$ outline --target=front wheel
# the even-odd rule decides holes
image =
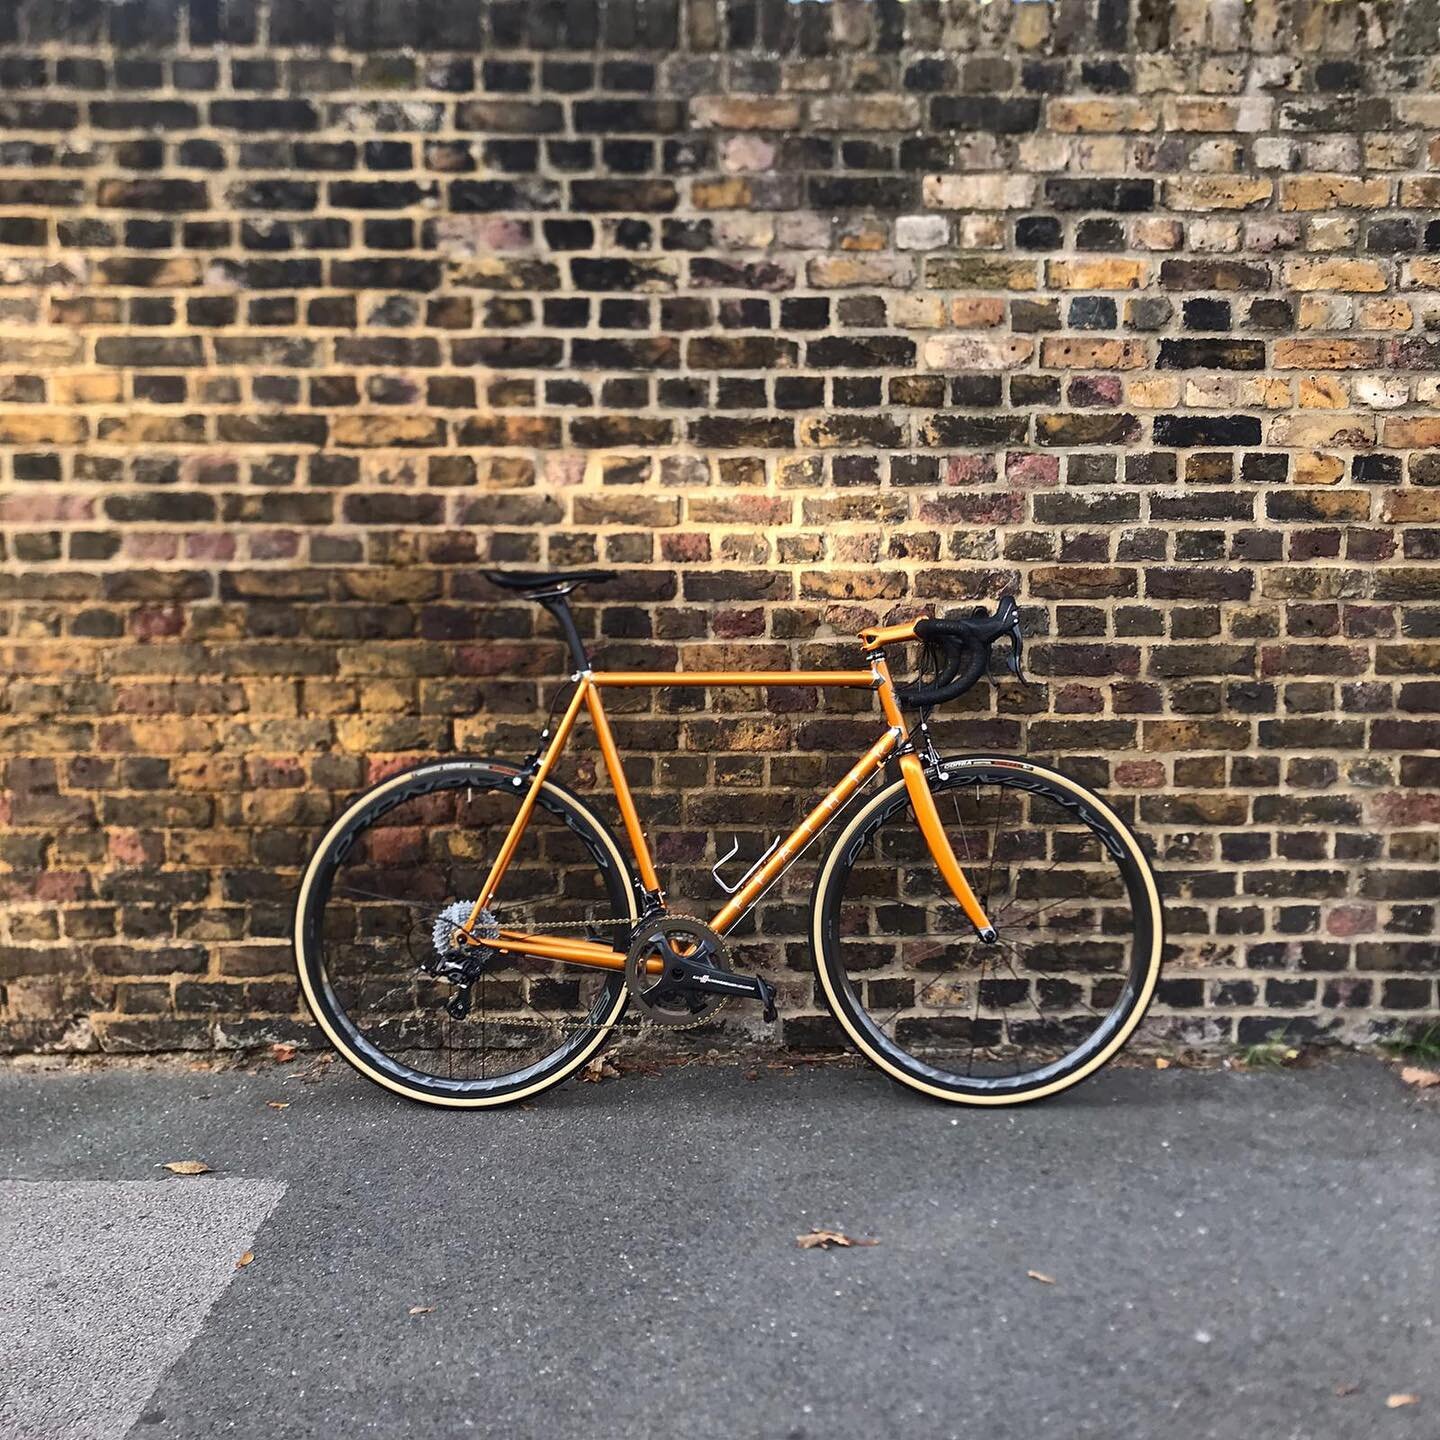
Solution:
[[[998,934],[994,944],[980,942],[929,854],[902,780],[894,780],[859,809],[839,833],[818,874],[813,900],[812,945],[821,987],[836,1019],[866,1058],[908,1087],[951,1102],[987,1105],[1013,1104],[1053,1095],[1095,1072],[1117,1053],[1142,1020],[1159,976],[1164,919],[1154,875],[1134,835],[1103,801],[1065,776],[1029,762],[990,756],[945,759],[926,773],[953,850]]]

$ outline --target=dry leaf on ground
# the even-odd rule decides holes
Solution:
[[[1418,1395],[1407,1393],[1390,1394],[1386,1400],[1386,1407],[1394,1409],[1417,1404],[1419,1399]]]
[[[1168,1059],[1164,1057],[1156,1057],[1154,1063],[1154,1067],[1161,1070],[1170,1068],[1172,1062]]]
[[[1057,1283],[1054,1278],[1044,1273],[1033,1269],[1026,1272],[1027,1277],[1040,1283],[1048,1285],[1053,1285]]]
[[[620,1072],[615,1066],[605,1059],[597,1057],[588,1063],[581,1071],[580,1078],[583,1082],[597,1083],[606,1079],[619,1078]]]
[[[435,1306],[423,1306],[417,1305],[409,1307],[407,1314],[411,1316],[416,1316],[425,1314],[434,1313]]]
[[[244,1268],[250,1265],[255,1259],[255,1255],[253,1251],[246,1250],[238,1259],[235,1263],[235,1269]]]
[[[282,1110],[288,1108],[291,1102],[287,1102],[271,1100],[266,1102],[266,1107],[276,1110]]]
[[[276,1062],[287,1063],[295,1059],[298,1052],[295,1044],[278,1042],[271,1046],[271,1056]]]
[[[175,1174],[183,1176],[194,1176],[211,1172],[212,1168],[207,1164],[198,1160],[184,1160],[180,1161],[165,1162],[163,1168]]]
[[[1427,1089],[1440,1084],[1440,1072],[1425,1069],[1413,1066],[1406,1066],[1401,1069],[1400,1076],[1403,1082],[1420,1089]]]
[[[796,1237],[796,1243],[801,1249],[864,1247],[876,1246],[880,1241],[872,1238],[852,1238],[841,1232],[813,1226],[810,1233]]]

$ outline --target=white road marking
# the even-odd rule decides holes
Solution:
[[[5,1440],[120,1440],[135,1422],[162,1377],[197,1335],[207,1314],[231,1280],[254,1284],[264,1275],[261,1265],[237,1272],[235,1265],[285,1191],[283,1183],[209,1176],[193,1179],[156,1181],[0,1181],[0,1436]]]

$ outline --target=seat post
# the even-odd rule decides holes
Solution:
[[[547,595],[534,596],[555,620],[567,644],[576,670],[583,673],[590,669],[589,659],[569,605],[568,589]]]

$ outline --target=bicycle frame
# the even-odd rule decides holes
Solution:
[[[472,928],[494,897],[525,830],[541,788],[561,754],[583,707],[589,712],[641,883],[656,907],[663,908],[663,893],[601,698],[605,688],[800,686],[864,688],[876,691],[888,729],[756,869],[709,923],[721,935],[742,918],[869,778],[895,755],[923,836],[947,884],[981,939],[993,939],[994,930],[955,856],[937,812],[920,757],[905,742],[906,728],[881,647],[914,637],[913,623],[862,631],[869,670],[770,672],[578,672],[575,690],[545,752],[530,775],[529,788],[494,861],[476,903],[457,941],[592,968],[624,970],[626,953],[598,942],[501,929],[498,936],[476,937]]]

